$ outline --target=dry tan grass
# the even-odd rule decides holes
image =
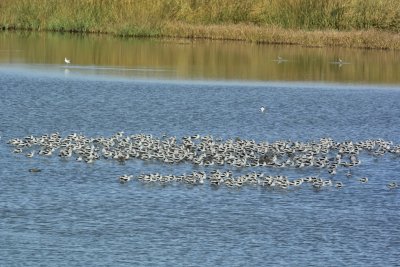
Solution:
[[[382,49],[400,49],[399,41],[400,23],[400,1],[396,0],[377,1],[373,0],[332,0],[328,1],[314,0],[209,0],[205,1],[185,0],[72,0],[67,2],[63,0],[0,0],[0,29],[18,29],[85,32],[109,33],[121,36],[142,36],[241,40],[261,43],[294,44],[306,46],[337,46]]]
[[[323,30],[315,31],[293,30],[274,27],[262,27],[250,25],[220,25],[198,26],[179,23],[165,25],[160,35],[168,37],[195,38],[203,38],[219,40],[234,40],[249,41],[258,43],[279,44],[289,44],[306,46],[311,47],[321,47],[332,46],[358,48],[381,49],[400,49],[400,34],[376,30],[348,31]]]

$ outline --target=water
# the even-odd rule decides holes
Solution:
[[[181,173],[204,168],[208,171],[215,168],[196,167],[186,164],[170,165],[134,160],[122,165],[112,161],[97,161],[91,164],[51,157],[26,157],[13,153],[6,141],[12,138],[58,132],[64,136],[72,132],[82,133],[88,136],[111,135],[120,130],[129,134],[144,133],[156,136],[212,135],[223,139],[239,137],[258,141],[288,139],[302,141],[330,137],[338,141],[384,138],[399,145],[400,105],[400,87],[389,81],[389,85],[331,84],[310,82],[196,81],[159,76],[148,79],[109,73],[65,73],[61,63],[4,64],[0,69],[0,237],[0,266],[7,266],[219,266],[398,266],[400,239],[399,190],[388,190],[385,185],[391,181],[399,183],[400,159],[389,155],[375,159],[367,155],[362,156],[363,163],[355,169],[353,176],[369,176],[369,183],[361,184],[354,178],[348,180],[340,170],[334,179],[346,181],[346,186],[340,190],[333,188],[316,191],[306,186],[296,190],[270,190],[252,186],[235,189],[224,187],[214,189],[207,185],[193,187],[178,184],[166,186],[143,184],[135,180],[125,184],[118,183],[117,176],[126,173],[137,174],[144,172]],[[319,174],[313,169],[293,170],[262,168],[257,171],[294,177]],[[264,115],[258,111],[261,104],[269,108]],[[41,168],[41,173],[29,173],[29,168]],[[323,171],[320,176],[330,177]],[[239,173],[247,171],[232,169]]]
[[[362,50],[358,49],[330,48],[305,48],[297,46],[274,46],[251,44],[244,42],[230,42],[195,40],[191,41],[183,40],[150,40],[114,38],[106,35],[77,35],[53,33],[7,32],[0,32],[0,65],[4,65],[8,68],[22,66],[31,70],[42,70],[69,75],[84,74],[110,75],[128,78],[150,78],[188,80],[222,80],[281,81],[304,81],[389,84],[400,84],[400,55],[399,51]],[[71,64],[66,68],[64,61],[65,56],[71,60]],[[345,64],[337,64],[339,58],[343,60]],[[279,61],[277,57],[282,57],[284,61]]]

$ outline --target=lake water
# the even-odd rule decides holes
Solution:
[[[128,78],[198,80],[296,81],[340,82],[353,83],[400,84],[400,51],[363,50],[336,48],[304,48],[296,46],[272,46],[253,44],[242,42],[228,42],[196,40],[192,41],[182,40],[160,40],[120,39],[102,35],[76,35],[52,33],[6,32],[0,32],[0,64],[10,66],[57,72],[66,72],[67,75],[82,74],[110,75]],[[64,57],[71,59],[72,63],[66,70],[64,64]],[[335,64],[340,59],[344,60],[344,64]],[[279,61],[278,57],[285,59]]]
[[[333,178],[325,170],[259,167],[249,169],[266,173],[287,175],[292,178],[315,175],[343,182],[345,186],[341,189],[330,187],[318,191],[307,185],[295,190],[269,189],[258,186],[244,186],[240,188],[214,187],[207,184],[197,186],[145,184],[135,180],[121,185],[117,178],[124,173],[135,175],[154,172],[180,174],[196,170],[231,169],[233,173],[247,173],[246,169],[233,168],[229,166],[195,166],[189,163],[165,164],[154,161],[131,160],[123,164],[108,160],[99,160],[91,164],[54,157],[35,156],[31,158],[14,152],[7,140],[58,132],[63,136],[76,132],[91,137],[112,135],[120,131],[130,134],[151,134],[156,137],[166,136],[211,135],[222,140],[236,138],[263,141],[290,140],[302,142],[328,137],[340,142],[348,140],[359,141],[381,138],[400,145],[400,69],[398,52],[265,46],[239,43],[138,40],[124,40],[101,36],[86,37],[73,35],[0,33],[0,266],[375,266],[398,266],[400,255],[400,188],[390,190],[385,186],[392,181],[400,183],[400,157],[388,154],[382,157],[374,157],[366,153],[359,155],[362,163],[353,169],[353,178],[347,178],[342,168]],[[369,177],[369,183],[361,184],[356,177]],[[67,66],[62,62],[66,55],[73,62]],[[340,57],[349,64],[332,64]],[[267,106],[267,112],[261,114],[259,106]],[[288,61],[276,62],[278,54]],[[42,169],[37,173],[28,172],[32,168]]]

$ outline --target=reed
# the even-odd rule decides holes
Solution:
[[[380,49],[400,49],[400,35],[372,29],[368,30],[356,31],[321,30],[315,31],[294,30],[272,27],[262,27],[247,25],[227,25],[193,26],[185,24],[167,24],[162,32],[162,36],[171,37],[192,38],[202,38],[218,40],[234,40],[249,41],[257,43],[298,45],[312,47],[322,47],[331,46],[357,48]]]
[[[237,1],[225,0],[73,0],[1,0],[0,5],[0,27],[4,29],[19,29],[82,32],[109,33],[121,36],[156,36],[229,39],[271,43],[289,43],[305,45],[333,45],[374,48],[399,49],[398,36],[400,32],[400,0],[332,0],[328,1],[314,0],[244,0]]]

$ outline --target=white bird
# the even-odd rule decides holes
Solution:
[[[70,64],[70,60],[66,58],[64,60],[66,64]]]
[[[392,182],[388,184],[387,183],[387,187],[390,189],[394,189],[398,187],[398,184],[396,182]]]
[[[120,184],[121,183],[125,183],[130,181],[133,176],[134,175],[123,175],[119,177]]]
[[[266,110],[264,106],[261,106],[260,110],[262,113]]]
[[[282,62],[287,62],[288,60],[280,56],[278,56],[277,59],[272,60],[276,62],[279,64],[284,63]]]
[[[339,181],[339,183],[338,181],[335,185],[336,188],[342,188],[343,187],[343,183]]]
[[[26,157],[32,158],[34,155],[35,151],[31,151],[31,152],[26,154]]]

